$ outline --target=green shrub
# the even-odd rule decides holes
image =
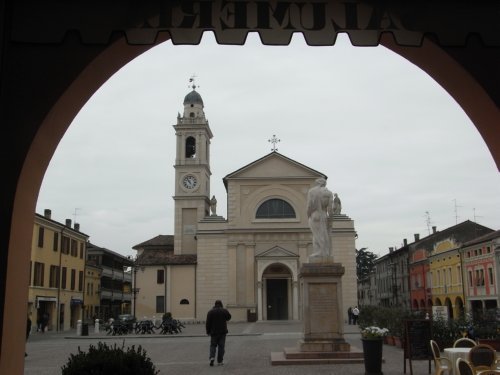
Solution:
[[[410,319],[417,319],[424,318],[420,312],[413,312],[400,307],[394,307],[375,306],[371,305],[369,306],[363,306],[360,310],[359,318],[358,320],[359,324],[362,329],[371,326],[376,326],[382,328],[387,328],[389,331],[389,335],[403,337],[405,326],[405,320]]]
[[[441,349],[453,346],[454,341],[468,334],[468,331],[472,324],[468,316],[459,316],[458,318],[452,319],[444,319],[440,317],[435,317],[432,321],[432,337],[438,344]]]
[[[366,305],[368,306],[363,306],[360,308],[360,312],[358,318],[358,325],[359,325],[361,329],[363,329],[370,326],[376,326],[377,322],[378,310],[381,308],[377,306]],[[382,328],[387,328],[385,327],[379,327]]]
[[[105,343],[99,342],[96,347],[91,344],[88,352],[81,351],[79,346],[77,355],[71,354],[66,364],[62,368],[62,375],[82,375],[86,374],[99,375],[111,374],[132,375],[155,375],[159,373],[150,359],[146,354],[146,352],[140,345],[136,350],[134,345],[124,350],[124,344],[120,348],[115,344],[112,348]]]

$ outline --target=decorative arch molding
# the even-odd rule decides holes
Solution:
[[[265,315],[263,306],[266,306],[265,299],[265,291],[266,279],[264,275],[267,269],[274,265],[284,266],[289,272],[290,277],[289,286],[291,290],[289,294],[291,298],[291,316],[293,320],[299,320],[299,284],[298,280],[299,262],[299,257],[298,255],[279,246],[275,246],[255,257],[256,261],[257,277],[256,284],[257,290],[258,320],[264,320]]]
[[[255,217],[258,207],[266,201],[270,199],[280,199],[290,204],[294,211],[295,211],[296,217],[292,219],[279,219],[280,221],[283,220],[296,222],[300,222],[302,217],[301,213],[306,208],[306,198],[305,194],[301,194],[297,191],[285,185],[277,184],[272,184],[258,189],[251,193],[248,199],[247,204],[250,209],[247,212],[248,217],[247,218],[250,222],[262,220],[271,220],[276,221],[277,219],[256,219]],[[305,208],[301,210],[301,206]]]
[[[279,264],[285,266],[289,270],[292,277],[293,282],[298,282],[298,270],[299,256],[289,251],[278,246],[276,246],[256,257],[257,265],[257,282],[262,282],[263,276],[267,268],[275,264]]]

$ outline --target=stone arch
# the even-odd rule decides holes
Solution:
[[[448,296],[445,300],[444,305],[447,307],[448,313],[449,318],[452,319],[454,318],[454,312],[452,303],[450,298]]]
[[[247,219],[250,223],[255,220],[256,214],[258,207],[266,201],[270,199],[280,199],[290,204],[295,212],[296,217],[291,219],[280,219],[296,222],[300,222],[303,218],[302,211],[304,210],[300,208],[299,204],[303,202],[303,207],[305,207],[305,197],[287,186],[279,185],[274,184],[260,188],[253,192],[248,198],[248,207],[253,208],[248,210],[248,215]]]
[[[464,316],[465,312],[464,302],[460,296],[457,296],[455,300],[455,304],[456,316],[459,317]]]
[[[4,98],[19,97],[19,91],[27,87],[33,77],[46,77],[46,71],[59,78],[55,81],[49,81],[44,97],[30,98],[22,103],[22,109],[31,108],[23,115],[18,107],[2,117],[7,127],[13,126],[15,120],[17,129],[9,129],[9,142],[15,142],[3,175],[2,214],[5,219],[1,227],[0,246],[3,250],[0,256],[0,300],[1,340],[0,373],[22,374],[22,354],[25,339],[18,333],[23,331],[26,306],[23,293],[15,293],[20,288],[27,288],[30,240],[32,233],[32,217],[35,210],[37,195],[50,160],[58,144],[72,120],[83,105],[103,83],[130,60],[165,40],[167,35],[161,32],[150,45],[128,44],[124,36],[115,36],[102,46],[84,45],[76,38],[69,36],[56,46],[47,45],[45,50],[37,46],[18,48],[4,48],[8,53],[3,55],[6,78],[14,60],[25,61],[37,52],[39,64],[33,64],[31,74],[24,77],[17,73],[19,80],[15,88],[5,84],[3,109],[13,102]],[[490,86],[486,85],[487,78],[480,68],[481,63],[497,61],[472,42],[467,47],[450,49],[444,48],[425,38],[419,48],[398,46],[390,35],[381,33],[380,43],[404,57],[425,71],[454,97],[470,118],[485,141],[498,167],[500,167],[500,141],[497,136],[500,113],[493,94],[496,76],[490,79]],[[54,63],[62,57],[70,57],[64,67],[64,74],[55,74],[60,65]],[[359,34],[372,32],[374,30],[357,30]],[[148,15],[159,16],[158,12],[150,11]],[[144,14],[137,14],[138,20]],[[36,32],[27,29],[25,33]]]
[[[298,292],[297,288],[298,284],[298,274],[293,269],[293,262],[289,262],[272,259],[261,263],[258,267],[258,298],[257,302],[258,308],[258,320],[281,320],[298,319]]]

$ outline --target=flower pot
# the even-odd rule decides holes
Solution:
[[[362,339],[364,358],[365,371],[365,375],[382,375],[382,360],[383,338],[377,339]]]

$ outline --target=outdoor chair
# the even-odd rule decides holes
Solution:
[[[473,340],[469,338],[459,338],[454,342],[453,347],[471,347],[471,348],[477,345],[477,343]]]
[[[451,361],[447,358],[445,357],[441,357],[441,353],[438,345],[436,341],[432,340],[430,340],[430,344],[433,356],[435,367],[435,375],[440,375],[446,372],[451,375],[452,373],[452,365]]]
[[[484,370],[476,372],[476,375],[498,375],[500,374],[500,370],[493,370],[489,369],[491,370]]]
[[[484,344],[479,344],[470,349],[468,360],[474,368],[476,372],[479,370],[494,369],[496,361],[496,352],[490,345]]]
[[[457,358],[456,364],[457,374],[460,375],[475,375],[475,372],[473,368],[470,363],[466,360],[462,358]]]

